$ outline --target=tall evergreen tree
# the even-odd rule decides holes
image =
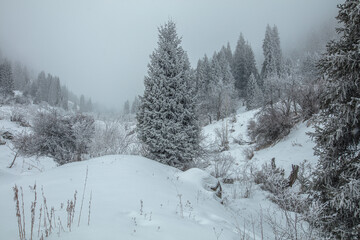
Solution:
[[[186,168],[191,163],[198,153],[199,145],[199,136],[200,130],[196,115],[194,98],[195,94],[194,85],[191,81],[192,79],[189,61],[186,53],[181,46],[181,41],[176,32],[176,27],[174,22],[170,21],[159,28],[159,35],[158,46],[152,54],[150,63],[148,66],[148,74],[144,79],[145,90],[137,116],[137,122],[138,136],[148,149],[149,157],[162,163],[182,169]]]
[[[52,106],[60,106],[61,96],[61,90],[60,81],[58,77],[54,77],[49,79],[50,87],[48,90],[49,91],[48,96],[48,103]]]
[[[206,54],[203,58],[204,59],[199,59],[196,70],[195,74],[195,78],[196,84],[195,83],[196,91],[199,95],[200,95],[207,92],[211,77],[211,64]]]
[[[86,110],[85,99],[84,95],[82,95],[80,96],[79,109],[80,112],[85,112]]]
[[[14,94],[14,85],[12,69],[11,64],[8,60],[5,60],[3,64],[0,65],[0,89],[1,93],[5,96],[10,96]]]
[[[33,84],[32,88],[33,87],[35,91],[35,100],[34,98],[35,103],[39,103],[43,101],[48,101],[48,95],[49,87],[48,89],[49,84],[48,83],[48,79],[50,79],[50,78],[49,74],[47,79],[44,71],[43,71],[39,73],[37,80],[37,84]]]
[[[273,56],[275,68],[275,71],[278,76],[282,76],[281,75],[283,71],[282,66],[282,52],[280,44],[280,38],[277,26],[275,24],[272,29],[272,38]]]
[[[233,76],[235,80],[235,88],[239,93],[240,97],[246,97],[246,90],[248,81],[251,74],[253,74],[256,78],[258,75],[254,55],[250,45],[246,43],[244,38],[241,33],[234,53],[232,61],[232,70]]]
[[[138,111],[140,104],[140,103],[139,99],[136,95],[132,103],[131,108],[131,112],[132,114],[136,114]]]
[[[232,72],[235,79],[235,87],[239,92],[241,97],[241,95],[243,95],[245,89],[244,88],[245,83],[246,79],[246,60],[245,55],[246,43],[244,38],[242,34],[240,34],[235,50],[233,58]]]
[[[217,81],[218,88],[217,90],[219,98],[221,103],[219,106],[217,117],[217,120],[228,116],[235,111],[235,106],[234,102],[236,98],[235,84],[235,80],[231,72],[230,64],[227,59],[227,53],[223,47],[222,50],[214,57],[213,62],[214,60],[218,63],[214,67],[219,67],[220,71],[220,75]]]
[[[261,106],[264,100],[263,98],[263,94],[260,88],[257,83],[257,81],[254,76],[255,75],[251,74],[249,80],[247,87],[246,109],[250,110]]]
[[[230,44],[228,41],[226,48],[224,45],[221,50],[221,51],[225,53],[226,58],[230,66],[232,65],[233,60],[233,56]]]
[[[13,71],[14,85],[14,89],[17,90],[23,90],[24,84],[25,86],[25,81],[22,67],[20,63],[18,62],[17,61],[14,65]]]
[[[263,49],[264,60],[261,71],[261,75],[262,79],[264,79],[268,77],[274,71],[271,67],[273,61],[272,56],[273,58],[272,47],[272,36],[271,32],[272,32],[270,25],[267,25],[266,27],[265,36],[262,47]]]
[[[130,112],[130,104],[128,99],[124,104],[123,113],[125,114],[129,114]]]
[[[93,110],[93,106],[91,98],[90,97],[86,103],[86,111],[88,112],[92,112]]]
[[[274,77],[275,76],[280,77],[282,72],[282,54],[280,44],[280,39],[277,27],[275,25],[272,29],[268,24],[266,28],[265,37],[263,43],[263,47],[264,61],[262,67],[261,73],[261,77],[263,80],[270,77]]]
[[[337,31],[342,37],[328,44],[326,53],[318,65],[326,78],[327,84],[325,93],[322,100],[322,109],[315,132],[316,147],[315,152],[320,158],[317,167],[314,198],[322,204],[322,210],[315,222],[323,228],[324,232],[331,233],[333,239],[359,239],[360,233],[360,111],[360,1],[346,0],[345,3],[339,5],[339,13],[337,18],[342,25]]]
[[[68,94],[69,94],[68,90],[66,86],[62,86],[61,89],[61,98],[60,103],[61,101],[61,106],[64,110],[68,110],[69,109],[68,104],[69,99]]]
[[[199,59],[196,70],[195,74],[196,78],[196,97],[197,103],[199,106],[198,110],[199,114],[199,117],[205,117],[209,118],[210,124],[212,120],[212,103],[209,96],[211,91],[210,86],[210,82],[212,77],[211,74],[212,70],[211,69],[211,64],[207,56],[206,55],[201,59]]]

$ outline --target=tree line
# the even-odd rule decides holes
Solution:
[[[51,75],[50,73],[47,74],[43,71],[40,72],[36,78],[30,72],[27,67],[18,62],[13,64],[7,59],[0,59],[0,92],[3,101],[10,98],[14,97],[14,91],[20,91],[26,97],[31,97],[34,104],[39,104],[42,102],[46,102],[51,106],[60,107],[66,110],[71,110],[83,112],[91,112],[93,108],[91,98],[86,99],[84,95],[80,95],[80,99],[64,85],[61,84],[59,77]],[[69,107],[69,101],[71,105]]]

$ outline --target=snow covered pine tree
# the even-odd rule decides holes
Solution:
[[[7,60],[5,60],[3,64],[0,65],[0,93],[4,96],[11,96],[15,93],[13,93],[14,87],[13,77],[11,63]]]
[[[320,62],[320,68],[325,76],[327,81],[326,91],[322,100],[322,111],[319,117],[315,134],[316,144],[316,154],[320,156],[316,176],[314,198],[324,206],[315,222],[327,233],[331,234],[330,238],[345,239],[359,239],[360,235],[360,53],[360,0],[346,0],[345,3],[339,5],[339,13],[337,18],[342,25],[337,31],[342,35],[338,40],[330,42],[327,47],[327,53]]]
[[[147,148],[149,157],[162,163],[182,169],[186,168],[192,163],[198,152],[199,146],[199,136],[200,130],[195,109],[195,90],[190,69],[190,64],[186,53],[180,45],[181,41],[176,32],[176,26],[174,22],[170,21],[159,28],[159,33],[158,48],[150,55],[151,60],[148,66],[148,75],[144,80],[145,89],[137,115],[137,122],[138,136]]]

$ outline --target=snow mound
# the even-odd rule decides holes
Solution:
[[[233,239],[236,235],[232,228],[233,216],[213,196],[212,192],[204,188],[208,184],[213,184],[216,180],[207,173],[199,169],[191,169],[185,173],[176,169],[139,156],[131,156],[116,155],[97,158],[86,161],[67,164],[35,175],[21,176],[17,178],[3,175],[7,180],[0,183],[0,191],[7,198],[2,198],[0,208],[0,239],[16,239],[18,234],[12,188],[15,184],[24,188],[25,209],[27,222],[27,231],[29,235],[30,203],[33,199],[33,194],[27,186],[36,182],[38,189],[38,206],[42,200],[40,188],[43,187],[48,207],[54,206],[56,216],[61,218],[66,231],[60,233],[60,239],[112,239],[120,237],[126,239],[211,239],[215,237],[214,232],[223,229],[222,236],[226,239]],[[76,225],[74,222],[71,233],[66,227],[66,211],[60,207],[62,203],[66,206],[66,201],[72,199],[76,189],[78,191],[75,211]],[[77,228],[78,215],[80,210],[80,201],[83,191],[86,172],[88,170],[88,176],[81,222]],[[87,224],[90,193],[92,194],[90,227]],[[58,239],[57,230],[47,239]]]

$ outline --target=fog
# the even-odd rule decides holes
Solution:
[[[14,60],[18,60],[37,71],[44,71],[60,77],[61,82],[67,85],[72,92],[90,97],[94,101],[120,110],[127,99],[132,101],[135,95],[143,94],[143,79],[146,74],[149,56],[157,45],[157,28],[170,19],[176,22],[179,34],[183,39],[182,46],[188,53],[192,66],[196,66],[197,60],[205,54],[210,56],[223,45],[229,42],[233,50],[241,31],[253,48],[257,61],[257,65],[261,66],[262,54],[262,42],[267,24],[278,26],[282,49],[286,53],[299,46],[310,32],[336,16],[338,0],[207,0],[192,1],[188,0],[145,0],[111,1],[31,0],[0,0],[0,49],[3,55]]]

